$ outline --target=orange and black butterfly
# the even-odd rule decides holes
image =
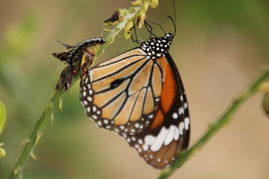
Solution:
[[[115,57],[105,61],[93,67],[83,76],[81,76],[80,91],[80,100],[88,116],[96,122],[98,126],[115,132],[124,137],[131,147],[134,147],[140,156],[144,158],[146,162],[156,168],[163,168],[172,162],[177,154],[186,149],[189,143],[190,133],[190,120],[187,100],[182,81],[177,68],[171,56],[168,52],[174,37],[173,33],[167,33],[162,37],[155,37],[141,43],[141,46],[130,50]]]
[[[176,155],[188,147],[190,135],[190,121],[188,105],[183,84],[176,66],[171,56],[168,51],[175,35],[171,33],[165,33],[164,37],[151,37],[146,41],[141,43],[141,46],[130,50],[115,57],[105,61],[91,68],[86,69],[86,72],[81,75],[80,92],[80,100],[88,116],[96,122],[98,126],[115,132],[124,137],[131,147],[135,148],[140,156],[144,158],[146,162],[156,168],[163,168],[172,162]],[[98,38],[84,41],[75,46],[71,46],[64,44],[69,50],[68,52],[54,53],[53,55],[63,61],[66,61],[68,65],[61,75],[56,88],[64,90],[68,89],[74,76],[83,65],[81,61],[82,55],[86,52],[88,48],[97,44],[104,44],[104,39]],[[148,28],[150,34],[153,35],[152,28]]]

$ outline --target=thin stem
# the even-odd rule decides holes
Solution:
[[[210,139],[228,123],[231,122],[232,116],[244,102],[250,98],[250,97],[258,92],[262,83],[269,79],[269,68],[267,71],[263,73],[260,77],[255,80],[254,82],[247,90],[237,97],[224,113],[217,121],[213,123],[200,139],[189,149],[185,151],[175,159],[171,166],[167,168],[162,171],[159,177],[159,179],[165,179],[169,177],[171,175],[179,168],[198,151],[209,142]]]
[[[27,139],[27,142],[18,160],[9,177],[11,179],[21,178],[26,163],[30,156],[34,157],[33,152],[43,134],[44,134],[46,127],[49,125],[50,117],[49,117],[58,102],[60,97],[63,96],[64,92],[62,91],[55,91],[52,97],[49,102],[46,106],[41,116],[38,120],[32,133],[29,139]],[[142,11],[142,9],[145,14],[149,4],[149,0],[144,0],[141,6],[134,7],[130,7],[127,11],[126,15],[123,20],[116,25],[108,34],[105,38],[106,42],[101,48],[97,49],[97,53],[98,57],[100,57],[106,47],[113,42],[121,30],[123,30],[128,22],[136,18],[136,16]],[[77,81],[78,78],[76,78],[75,80],[74,78],[74,84],[76,80]]]
[[[10,178],[17,178],[21,176],[26,162],[33,153],[34,149],[38,143],[40,139],[43,135],[45,130],[48,125],[51,118],[49,117],[52,112],[53,107],[56,106],[56,105],[59,100],[59,99],[63,94],[63,92],[57,91],[56,90],[49,102],[46,106],[41,116],[37,122],[35,127],[29,139],[28,139],[16,165],[13,170],[11,176],[10,174]]]

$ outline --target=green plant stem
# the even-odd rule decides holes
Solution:
[[[9,177],[10,179],[14,179],[22,177],[22,174],[27,161],[31,155],[34,158],[33,152],[44,132],[47,126],[49,125],[50,117],[49,117],[56,105],[60,98],[64,93],[63,91],[55,91],[51,99],[47,105],[46,106],[41,116],[37,122],[33,131],[29,139],[27,139],[25,146],[18,160]],[[108,34],[105,38],[106,42],[101,48],[97,49],[97,56],[100,57],[106,47],[113,42],[121,30],[123,30],[128,22],[136,18],[137,15],[143,10],[144,14],[145,13],[148,7],[149,3],[150,0],[144,0],[142,5],[140,6],[134,7],[130,7],[127,12],[126,15],[123,20],[116,25]],[[75,80],[76,82],[78,78],[77,77],[74,81],[75,84]]]
[[[253,95],[259,91],[262,84],[264,82],[269,79],[269,69],[265,72],[258,78],[255,81],[247,90],[237,97],[224,113],[217,121],[210,125],[208,130],[202,136],[191,148],[185,151],[175,159],[173,163],[167,168],[162,171],[159,177],[159,179],[165,179],[169,177],[171,175],[179,168],[198,151],[207,144],[212,137],[219,131],[228,123],[231,122],[231,118],[241,105]]]
[[[49,102],[46,106],[41,116],[37,122],[33,131],[29,139],[26,140],[26,143],[24,148],[15,167],[14,168],[10,176],[11,179],[15,178],[19,178],[22,174],[22,172],[26,163],[26,162],[31,155],[33,155],[34,148],[35,148],[43,134],[45,130],[48,125],[51,118],[49,117],[52,112],[53,107],[56,106],[57,103],[59,99],[63,94],[63,92],[57,91],[53,94],[53,95]]]

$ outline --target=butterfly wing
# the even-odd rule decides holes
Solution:
[[[121,136],[133,135],[144,130],[144,128],[149,126],[153,118],[159,102],[161,93],[163,74],[160,64],[152,60],[147,58],[145,53],[141,49],[137,48],[104,62],[91,69],[88,74],[81,78],[81,88],[80,99],[86,110],[88,116],[95,120],[99,126],[111,130],[118,132]]]
[[[187,101],[183,85],[178,71],[170,55],[168,53],[166,56],[156,60],[162,64],[162,66],[166,71],[165,75],[162,90],[161,98],[158,109],[153,119],[151,124],[148,129],[134,136],[127,136],[127,142],[137,150],[140,156],[144,158],[146,162],[156,168],[163,168],[172,162],[176,155],[180,153],[182,150],[186,149],[189,143],[190,133],[190,121]],[[129,140],[134,139],[136,140]]]
[[[81,78],[81,87],[80,100],[85,109],[88,116],[95,120],[98,126],[114,131],[118,133],[125,138],[127,142],[139,152],[140,156],[144,158],[148,163],[156,168],[162,168],[169,164],[175,156],[182,150],[187,147],[189,139],[189,116],[186,98],[181,80],[175,64],[169,54],[154,60],[148,57],[144,51],[139,48],[135,48],[116,57],[99,64],[90,70],[89,73]]]

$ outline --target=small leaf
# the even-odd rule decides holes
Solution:
[[[39,159],[35,156],[34,152],[30,152],[32,153],[30,154],[33,159],[35,160]]]
[[[54,113],[52,111],[51,116],[51,126],[53,126],[54,122]]]
[[[13,175],[17,175],[21,170],[21,168],[20,167],[16,167],[13,171]]]
[[[34,143],[36,145],[40,140],[42,136],[42,133],[40,132],[39,131],[36,135]]]
[[[6,156],[6,153],[4,149],[2,148],[0,148],[0,159]]]
[[[6,118],[6,110],[4,104],[0,102],[0,135],[2,132],[5,124]]]
[[[23,146],[24,145],[25,145],[30,142],[30,139],[25,139],[19,144]]]
[[[59,100],[59,105],[58,106],[61,112],[62,110],[63,112],[63,101],[61,97]]]

